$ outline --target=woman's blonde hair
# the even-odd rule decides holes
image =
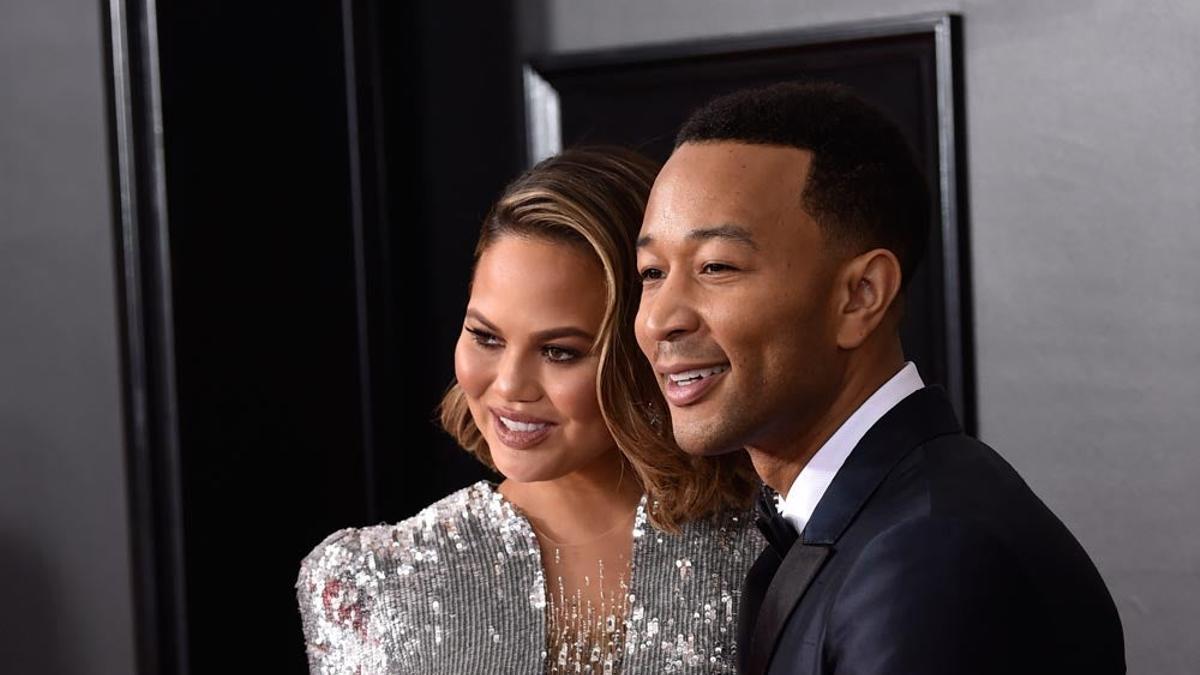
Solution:
[[[632,325],[642,290],[635,262],[635,244],[646,203],[658,166],[645,156],[619,147],[573,148],[541,162],[511,183],[485,218],[474,255],[476,262],[492,243],[505,236],[533,237],[576,246],[594,255],[603,270],[607,291],[606,309],[593,351],[598,350],[597,398],[607,427],[653,503],[649,516],[659,528],[675,531],[681,523],[729,508],[746,508],[758,483],[745,452],[712,457],[689,457],[672,440],[670,418],[653,372],[637,347]],[[464,392],[455,382],[445,394],[439,409],[441,426],[464,448],[494,470],[489,450],[471,415]]]

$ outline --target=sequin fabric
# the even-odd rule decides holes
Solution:
[[[488,482],[481,482],[447,496],[400,524],[341,530],[318,545],[302,562],[296,587],[311,672],[330,675],[491,673],[533,674],[549,672],[558,661],[548,654],[546,581],[539,546],[528,520]],[[686,524],[678,535],[659,531],[647,521],[645,500],[635,516],[627,597],[617,629],[621,647],[610,671],[629,674],[734,673],[736,620],[742,580],[764,544],[749,513],[732,513]]]

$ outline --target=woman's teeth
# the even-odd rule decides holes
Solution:
[[[524,432],[530,432],[539,431],[547,427],[548,423],[526,423],[517,421],[501,416],[500,420],[505,427],[511,431]]]
[[[696,369],[668,375],[669,379],[674,383],[681,386],[687,386],[699,381],[707,377],[724,372],[729,369],[729,365],[722,365],[706,368]]]

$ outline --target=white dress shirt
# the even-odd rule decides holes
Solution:
[[[780,514],[795,526],[797,533],[802,531],[822,497],[851,452],[871,427],[896,405],[908,396],[925,387],[914,363],[908,362],[901,370],[885,383],[856,410],[821,447],[803,468],[785,495],[781,495],[778,500]]]

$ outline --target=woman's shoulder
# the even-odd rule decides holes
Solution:
[[[526,523],[489,483],[481,482],[450,494],[399,523],[342,529],[325,538],[302,561],[296,587],[312,672],[444,672],[425,667],[431,658],[437,664],[447,653],[473,655],[480,635],[496,628],[486,622],[497,622],[498,609],[483,616],[474,610],[487,603],[516,609],[530,605],[512,601],[528,598],[534,585],[541,586],[536,562],[537,548]]]
[[[716,542],[717,546],[723,550],[730,551],[734,550],[741,551],[748,549],[758,552],[765,543],[755,524],[755,515],[753,509],[740,509],[729,508],[683,523],[680,528],[680,535],[686,539],[709,542]]]
[[[765,545],[755,525],[752,511],[734,509],[721,511],[681,523],[677,532],[660,530],[648,524],[635,544],[636,562],[633,571],[631,602],[628,626],[638,642],[625,663],[627,672],[664,672],[666,664],[685,664],[685,671],[732,672],[736,630],[742,588],[747,572]]]
[[[387,563],[411,557],[410,565],[429,559],[434,562],[443,548],[462,550],[465,538],[481,536],[500,521],[490,517],[488,512],[505,507],[489,482],[481,481],[439,499],[403,521],[370,526],[344,528],[329,535],[306,555],[301,564],[301,578],[321,572],[325,574],[352,575],[366,568],[378,568]]]
[[[755,512],[753,507],[743,508],[737,508],[727,507],[709,515],[689,521],[691,525],[712,530],[722,530],[739,533],[750,532],[758,532],[755,522]]]

